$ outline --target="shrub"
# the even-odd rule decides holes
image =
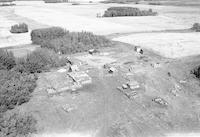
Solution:
[[[24,23],[20,24],[17,24],[13,26],[11,26],[11,28],[10,32],[13,33],[24,33],[28,32],[28,25]]]
[[[153,12],[152,9],[146,10],[141,10],[137,8],[129,7],[113,7],[109,8],[105,11],[104,16],[105,17],[110,17],[125,16],[153,16],[157,15],[157,12]]]
[[[48,70],[53,67],[57,67],[65,65],[65,61],[64,59],[59,57],[54,51],[50,50],[43,48],[45,49],[38,49],[34,51],[25,58],[22,58],[17,61],[17,65],[15,69],[16,70],[19,72],[34,73],[40,73],[44,71]]]
[[[197,32],[200,32],[200,23],[194,23],[192,29],[193,30]]]
[[[10,70],[11,69],[16,65],[15,58],[12,52],[10,52],[6,50],[0,49],[0,70],[5,69],[6,70]]]
[[[17,106],[29,101],[32,93],[36,86],[36,77],[33,75],[29,75],[24,73],[22,74],[18,72],[14,71],[10,71],[2,70],[0,72],[0,112],[4,112],[10,109],[16,108],[14,107]]]
[[[19,112],[12,112],[8,113],[3,114],[5,115],[2,114],[0,118],[0,136],[3,137],[27,137],[32,133],[36,132],[36,121],[32,115],[19,113]]]
[[[79,5],[81,4],[77,2],[73,2],[72,5]]]
[[[147,4],[152,5],[161,5],[161,3],[159,2],[150,2]]]
[[[60,52],[64,54],[67,53],[74,53],[86,51],[92,48],[96,48],[109,46],[111,45],[111,41],[107,39],[103,36],[94,35],[93,33],[85,32],[73,32],[65,31],[61,34],[63,35],[51,35],[47,37],[49,38],[44,37],[40,37],[40,40],[36,40],[39,41],[43,41],[41,42],[37,42],[40,43],[42,48],[45,48],[52,49],[56,52]],[[51,28],[45,30],[47,31],[45,34],[51,34]],[[49,32],[46,30],[50,30],[50,32]],[[38,30],[39,32],[41,31],[39,30]],[[34,40],[33,40],[33,44],[34,42]],[[33,38],[32,39],[36,39],[34,38]],[[51,40],[50,38],[51,36]]]
[[[200,79],[200,66],[195,68],[190,72],[193,74],[198,78]]]
[[[32,31],[31,34],[31,39],[34,44],[38,44],[40,45],[45,41],[46,41],[57,38],[62,37],[66,34],[66,31],[63,29],[59,27],[50,27],[52,28],[37,29]]]

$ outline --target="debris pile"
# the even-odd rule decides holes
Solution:
[[[159,63],[153,63],[155,64],[151,63],[151,66],[154,68],[160,68],[161,66],[161,64]]]
[[[52,87],[51,88],[47,88],[46,90],[48,94],[54,94],[58,91],[54,90],[56,89]]]
[[[79,69],[77,65],[71,65],[69,68],[68,72],[72,72],[79,71]]]
[[[72,111],[77,109],[77,106],[75,105],[64,104],[66,105],[62,106],[63,110],[68,113]]]
[[[117,72],[117,69],[109,64],[104,64],[103,68],[107,70],[109,72],[107,73],[114,74],[112,73]]]
[[[173,90],[172,88],[171,92],[174,96],[178,96],[178,92],[182,91],[181,90],[181,87],[177,84],[175,84]]]
[[[167,100],[166,102],[163,98],[159,97],[155,97],[157,98],[152,99],[152,101],[159,105],[163,107],[167,107],[168,105]]]
[[[78,66],[79,66],[83,65],[81,63],[80,65],[76,63],[76,64],[70,61],[73,65],[67,64],[68,66],[65,67],[60,69],[55,72],[51,72],[51,74],[47,74],[46,77],[46,79],[49,84],[51,88],[46,89],[48,94],[55,94],[63,92],[70,90],[72,91],[76,91],[76,90],[81,88],[83,85],[92,83],[92,78],[88,75],[86,71],[80,70]]]
[[[128,87],[132,90],[134,90],[140,88],[140,86],[138,82],[136,81],[129,81],[127,84]]]
[[[122,84],[122,86],[121,87],[117,87],[118,91],[119,90],[130,99],[135,99],[133,98],[137,97],[138,93],[137,91],[134,91],[140,88],[140,86],[138,82],[133,80],[126,83],[127,84]]]
[[[68,73],[69,77],[71,77],[73,79],[74,83],[77,83],[81,85],[88,84],[92,83],[92,79],[91,78],[87,73],[83,71],[78,71],[80,72],[74,72]]]
[[[96,53],[100,53],[100,51],[96,49],[91,49],[87,52],[92,55]]]

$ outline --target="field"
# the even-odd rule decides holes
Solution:
[[[73,74],[67,72],[68,66],[53,69],[48,72],[38,74],[37,86],[30,101],[18,107],[19,111],[32,113],[38,122],[38,133],[32,137],[135,137],[180,137],[184,136],[189,137],[198,137],[200,126],[200,111],[199,107],[200,103],[200,93],[199,80],[189,72],[200,64],[200,32],[194,32],[190,29],[194,23],[200,21],[200,10],[198,6],[198,2],[194,1],[195,5],[185,1],[183,3],[160,5],[136,4],[132,3],[128,4],[118,4],[114,3],[108,4],[99,3],[96,1],[92,3],[82,2],[78,6],[71,3],[46,4],[42,1],[16,1],[16,6],[8,7],[0,7],[0,48],[5,48],[14,52],[15,57],[22,57],[40,47],[40,45],[33,45],[31,41],[30,34],[31,30],[56,26],[61,27],[72,32],[75,31],[88,31],[98,35],[103,35],[113,41],[113,46],[99,49],[99,53],[90,54],[86,52],[69,55],[60,55],[64,57],[69,57],[78,68],[74,73],[83,75],[77,78],[78,84],[74,84]],[[115,6],[127,6],[136,7],[140,9],[151,9],[158,12],[158,16],[134,17],[97,18],[97,14],[103,14],[106,9]],[[12,25],[25,22],[29,27],[29,32],[22,34],[12,34],[9,32]],[[134,50],[135,46],[140,46],[143,50],[144,54],[140,54]],[[80,85],[79,80],[84,82],[84,77],[90,78],[91,82]],[[136,88],[124,87],[130,82],[137,83]],[[157,98],[166,101],[165,105],[154,100]],[[67,90],[63,92],[57,91],[56,87]]]
[[[74,6],[69,3],[59,4],[45,4],[41,1],[37,2],[17,2],[17,6],[13,7],[6,8],[1,8],[1,13],[3,16],[1,23],[6,23],[6,25],[2,24],[4,27],[1,31],[4,35],[3,37],[1,36],[0,46],[3,47],[11,46],[15,46],[23,44],[31,44],[29,34],[25,34],[13,35],[8,32],[10,26],[16,23],[21,21],[29,23],[31,29],[50,26],[59,26],[71,31],[88,31],[92,32],[96,34],[103,35],[114,36],[118,38],[114,40],[119,40],[124,42],[128,39],[132,39],[127,43],[134,44],[131,40],[135,39],[132,37],[137,37],[136,43],[146,48],[161,52],[159,54],[163,55],[167,57],[171,56],[172,58],[180,56],[185,56],[189,55],[198,54],[198,47],[191,47],[195,44],[199,42],[197,32],[196,34],[189,32],[184,34],[180,32],[191,28],[192,24],[196,22],[200,19],[199,12],[199,8],[190,7],[186,7],[162,6],[146,5],[122,4],[124,5],[116,4],[103,4],[95,3],[79,5]],[[104,10],[112,6],[129,6],[136,7],[142,9],[147,9],[151,8],[159,13],[159,16],[143,17],[128,17],[106,18],[96,18],[96,13],[102,13],[103,15]],[[167,48],[157,49],[157,45],[164,39],[161,38],[169,38],[170,45],[180,45],[180,39],[183,41],[188,41],[187,46],[186,43],[181,44],[181,53],[177,53],[177,46],[171,49],[166,51]],[[143,43],[144,39],[148,39],[148,35],[152,35],[150,37],[155,39],[155,45],[149,44],[149,42]],[[195,50],[195,52],[187,53],[188,46],[191,50]],[[177,36],[174,37],[168,37],[172,34]],[[118,36],[122,36],[125,35],[127,36],[119,38]],[[160,40],[156,37],[161,35]],[[163,46],[167,46],[166,42]],[[141,34],[134,34],[136,33],[143,33]],[[177,33],[173,33],[174,30]],[[176,55],[170,55],[176,53]],[[185,51],[182,53],[183,49]],[[127,35],[132,34],[134,35]]]

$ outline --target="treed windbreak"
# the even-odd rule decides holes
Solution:
[[[104,14],[104,17],[110,17],[125,16],[153,16],[157,15],[157,12],[153,12],[152,9],[146,10],[141,10],[137,8],[131,7],[111,7],[107,9]]]
[[[16,0],[0,0],[0,4],[2,2],[12,2]]]
[[[42,45],[40,46],[43,48],[53,49],[56,52],[60,52],[63,54],[69,54],[87,51],[90,49],[97,49],[101,47],[107,47],[112,45],[112,42],[104,36],[94,35],[93,33],[89,32],[72,32],[66,31],[66,30],[59,27],[53,27],[49,28],[33,30],[31,33],[31,39],[34,44]]]

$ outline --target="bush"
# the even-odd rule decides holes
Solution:
[[[197,32],[200,32],[200,23],[194,23],[192,29],[193,30]]]
[[[11,28],[10,32],[13,33],[24,33],[28,32],[28,25],[24,23],[20,24],[17,24],[13,26],[11,26]]]
[[[3,137],[27,137],[32,133],[36,132],[36,121],[32,115],[19,113],[19,112],[12,112],[8,113],[3,114],[5,115],[2,114],[0,118],[0,136]]]
[[[11,69],[16,65],[15,58],[12,52],[10,52],[6,50],[0,49],[0,70],[3,70],[1,69],[6,70],[10,70]]]
[[[200,66],[195,68],[190,72],[193,74],[199,79],[200,79]]]
[[[105,17],[110,17],[125,16],[153,16],[157,15],[157,12],[153,12],[152,9],[146,10],[141,10],[137,8],[129,7],[113,7],[109,8],[105,11],[104,16]]]
[[[55,67],[64,66],[65,64],[66,63],[64,59],[59,57],[54,51],[50,50],[43,48],[45,49],[38,49],[34,51],[25,58],[22,58],[17,61],[17,65],[15,69],[15,70],[19,72],[34,73],[40,73],[44,71],[46,71],[53,67]]]
[[[14,71],[10,71],[2,70],[0,72],[0,112],[4,112],[10,109],[14,109],[16,105],[17,106],[20,105],[29,101],[32,93],[36,86],[36,77],[33,75],[29,75],[24,73],[22,74],[18,72]]]
[[[161,5],[161,3],[159,2],[150,2],[147,4],[152,5]]]
[[[45,32],[44,34],[45,35],[41,34],[36,37],[35,36],[35,32],[34,35],[32,33],[32,37],[33,43],[35,43],[40,44],[42,48],[45,48],[52,49],[56,52],[60,52],[64,54],[67,53],[74,53],[86,51],[92,48],[96,48],[109,46],[111,45],[111,41],[107,39],[103,36],[94,35],[93,33],[85,32],[74,32],[64,31],[63,29],[57,28],[61,30],[56,32],[59,32],[59,35],[57,35],[58,33],[53,34],[52,30],[56,28],[48,28],[50,29],[45,29]],[[37,31],[39,32],[43,32],[44,30],[43,28],[42,31],[38,30]],[[36,41],[38,42],[35,42]]]
[[[31,34],[31,39],[33,43],[33,44],[37,44],[41,45],[44,41],[46,41],[57,38],[62,37],[66,34],[66,31],[63,29],[59,27],[50,27],[52,28],[37,29],[32,31]]]

